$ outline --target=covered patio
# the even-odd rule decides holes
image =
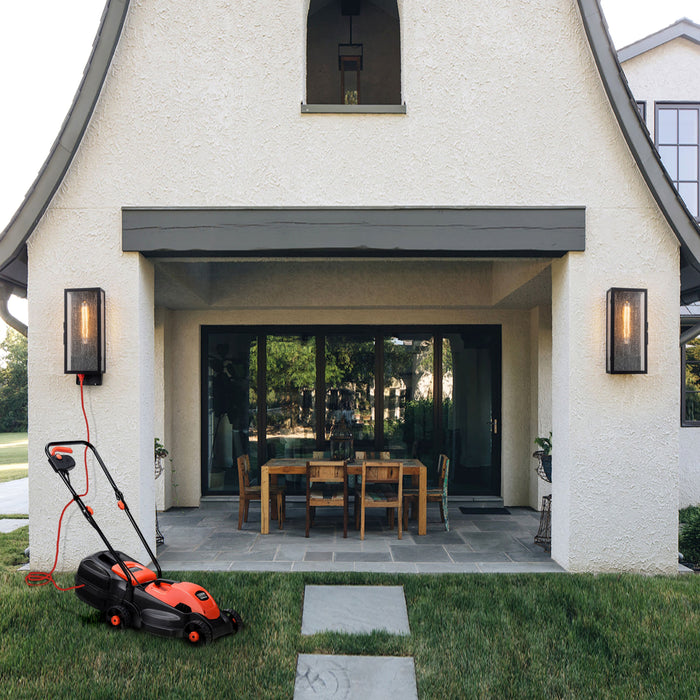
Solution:
[[[449,507],[450,532],[444,530],[437,507],[429,507],[427,536],[417,537],[417,523],[411,520],[400,541],[395,530],[388,530],[384,516],[369,516],[365,541],[361,541],[359,532],[350,526],[347,539],[343,539],[342,518],[335,513],[318,512],[309,539],[304,537],[305,503],[288,498],[284,529],[280,531],[273,522],[269,535],[261,535],[259,503],[251,506],[248,521],[241,530],[237,530],[238,504],[236,499],[204,498],[198,508],[173,508],[159,515],[159,524],[166,542],[156,551],[164,570],[257,571],[347,571],[393,573],[524,573],[565,571],[542,548],[534,544],[540,517],[538,512],[524,507],[502,509],[502,500],[485,501],[451,500]],[[481,505],[484,514],[475,512]]]

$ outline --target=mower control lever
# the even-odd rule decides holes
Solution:
[[[67,472],[75,466],[75,460],[70,455],[73,451],[71,448],[59,445],[52,448],[49,459],[51,465],[55,472],[63,471]]]

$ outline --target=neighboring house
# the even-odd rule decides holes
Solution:
[[[618,57],[639,107],[640,112],[669,175],[691,214],[697,220],[700,216],[700,26],[687,19],[681,19],[672,25],[619,50]],[[700,304],[681,307],[681,405],[679,506],[700,504],[700,384]],[[698,293],[685,294],[685,301],[697,301]]]
[[[85,435],[75,379],[64,373],[64,289],[98,287],[105,291],[106,370],[101,385],[84,388],[92,436],[146,532],[154,532],[153,436],[168,446],[175,474],[164,490],[168,503],[197,507],[203,495],[236,493],[235,456],[246,450],[256,466],[274,454],[304,456],[350,434],[360,446],[431,460],[439,449],[452,457],[451,494],[501,496],[505,504],[539,507],[545,486],[536,476],[532,440],[553,431],[552,557],[569,571],[634,571],[673,573],[677,570],[679,299],[696,296],[700,278],[700,233],[667,177],[638,116],[596,0],[539,0],[536,4],[445,1],[428,7],[418,0],[289,0],[283,3],[172,0],[146,3],[110,0],[82,85],[53,150],[21,207],[0,238],[0,271],[5,296],[13,289],[28,295],[29,335],[31,566],[52,565],[58,516],[65,500],[43,454],[44,443]],[[645,289],[648,306],[648,345],[642,294],[623,295],[614,328],[625,373],[607,373],[606,300],[612,288]],[[72,568],[98,539],[89,539],[77,510],[64,521],[61,568]],[[98,487],[92,502],[125,552],[141,551],[104,489]]]

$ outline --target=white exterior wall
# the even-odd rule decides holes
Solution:
[[[683,38],[678,38],[626,61],[622,65],[630,87],[637,101],[646,101],[647,126],[653,139],[655,131],[655,102],[700,102],[700,45]]]
[[[679,38],[625,61],[622,65],[635,98],[647,104],[647,126],[653,139],[655,131],[655,102],[700,102],[700,45],[683,38]],[[680,426],[680,446],[678,508],[700,504],[700,427]],[[680,384],[678,390],[680,399]]]
[[[96,443],[138,499],[144,524],[151,528],[153,496],[153,307],[149,263],[121,251],[121,206],[586,206],[587,251],[557,261],[553,297],[553,392],[555,558],[570,569],[674,571],[676,525],[667,506],[676,497],[678,445],[677,406],[677,330],[667,312],[678,300],[678,246],[641,179],[603,92],[575,3],[568,0],[535,0],[525,3],[399,0],[402,43],[402,93],[407,115],[303,115],[306,1],[279,3],[170,0],[133,0],[118,50],[85,139],[60,190],[30,241],[30,350],[30,459],[36,464],[44,439],[66,430],[82,433],[72,378],[62,376],[60,335],[62,287],[79,284],[104,286],[108,302],[108,367],[104,386],[90,389]],[[199,488],[199,398],[199,323],[267,322],[264,312],[173,313],[172,332],[178,343],[169,371],[177,398],[170,417],[178,503],[196,505]],[[504,327],[504,404],[521,413],[503,433],[503,465],[517,464],[502,481],[506,502],[529,502],[531,473],[529,315]],[[650,288],[650,375],[614,379],[605,374],[604,290],[623,283]],[[48,499],[50,487],[33,475],[31,488],[32,524],[32,567],[50,565],[57,512],[64,502]],[[67,531],[63,567],[74,566],[84,553],[86,524]],[[401,302],[394,302],[372,315],[372,322],[395,321]],[[307,308],[284,308],[286,322],[310,321]],[[427,307],[410,317],[436,323],[442,311]],[[196,422],[187,435],[177,429],[193,417]],[[654,521],[654,540],[641,536]],[[467,313],[444,320],[460,323]]]

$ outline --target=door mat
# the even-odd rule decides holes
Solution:
[[[501,507],[486,507],[482,508],[476,507],[460,507],[459,509],[462,514],[469,515],[477,515],[481,514],[496,515],[510,515],[511,513],[508,509]]]

